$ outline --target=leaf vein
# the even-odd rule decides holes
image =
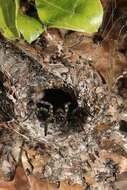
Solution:
[[[62,7],[55,5],[53,3],[46,1],[48,0],[43,0],[43,2],[47,3],[47,4],[56,8],[63,11],[63,12],[70,13],[71,13],[71,12],[67,10],[62,8]]]

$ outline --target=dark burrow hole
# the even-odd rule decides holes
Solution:
[[[122,119],[119,123],[120,127],[119,130],[123,132],[127,132],[127,121],[123,120]]]
[[[70,107],[70,111],[78,106],[76,99],[76,97],[74,95],[72,96],[67,92],[60,89],[45,89],[44,92],[45,95],[43,99],[44,101],[48,101],[49,102],[53,105],[54,111],[58,108],[61,107],[63,108],[65,104],[69,102],[71,103]]]
[[[44,92],[44,96],[41,100],[36,103],[38,109],[39,107],[41,111],[42,110],[38,116],[39,121],[40,120],[43,119],[41,120],[46,120],[46,117],[50,117],[49,116],[52,110],[53,114],[54,114],[59,110],[63,110],[64,112],[67,111],[66,109],[65,111],[65,107],[68,107],[68,115],[69,114],[75,109],[78,107],[78,102],[77,104],[76,98],[75,96],[71,96],[68,92],[65,91],[60,89],[55,89],[56,88],[52,89],[45,89]],[[44,109],[41,108],[43,107]],[[41,117],[42,114],[42,119]]]
[[[78,127],[78,131],[79,129],[79,124],[81,127],[81,124],[84,120],[84,116],[86,116],[85,108],[78,107],[78,105],[76,97],[72,91],[73,90],[67,89],[68,90],[58,89],[53,88],[51,89],[45,89],[44,92],[44,97],[35,103],[38,111],[36,113],[38,120],[42,122],[46,122],[48,121],[52,123],[56,123],[64,132],[64,128],[66,125],[66,129],[68,125],[70,129],[74,128],[73,129]]]

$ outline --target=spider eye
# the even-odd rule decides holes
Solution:
[[[65,118],[62,116],[61,116],[57,118],[57,123],[61,123],[65,121]]]

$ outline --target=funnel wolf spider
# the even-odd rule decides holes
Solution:
[[[55,108],[54,107],[51,103],[46,101],[41,100],[36,102],[36,110],[35,112],[38,119],[41,123],[40,127],[44,122],[44,132],[45,136],[47,135],[48,125],[50,123],[54,123],[59,126],[62,126],[68,122],[69,113],[71,102],[68,102],[63,105],[63,106]]]
[[[45,136],[46,136],[48,132],[48,128],[49,124],[53,123],[54,128],[58,128],[63,131],[66,131],[70,129],[73,130],[77,130],[75,131],[82,129],[82,125],[86,119],[88,112],[86,108],[86,106],[82,107],[79,107],[77,101],[76,97],[72,94],[71,95],[66,91],[64,91],[60,89],[45,89],[43,98],[39,98],[31,100],[28,104],[28,109],[31,110],[30,117],[31,113],[35,113],[36,117],[40,122],[40,127],[44,127],[44,132]],[[35,98],[37,96],[36,92],[35,94]],[[25,119],[26,120],[28,117]]]

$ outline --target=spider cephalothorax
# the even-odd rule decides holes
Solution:
[[[41,123],[42,124],[44,124],[44,130],[45,136],[47,135],[48,125],[50,123],[52,123],[60,127],[61,127],[67,124],[69,120],[70,112],[70,108],[71,102],[68,102],[61,106],[61,105],[58,107],[54,107],[51,103],[41,100],[36,103],[36,110],[35,112],[38,119]]]

